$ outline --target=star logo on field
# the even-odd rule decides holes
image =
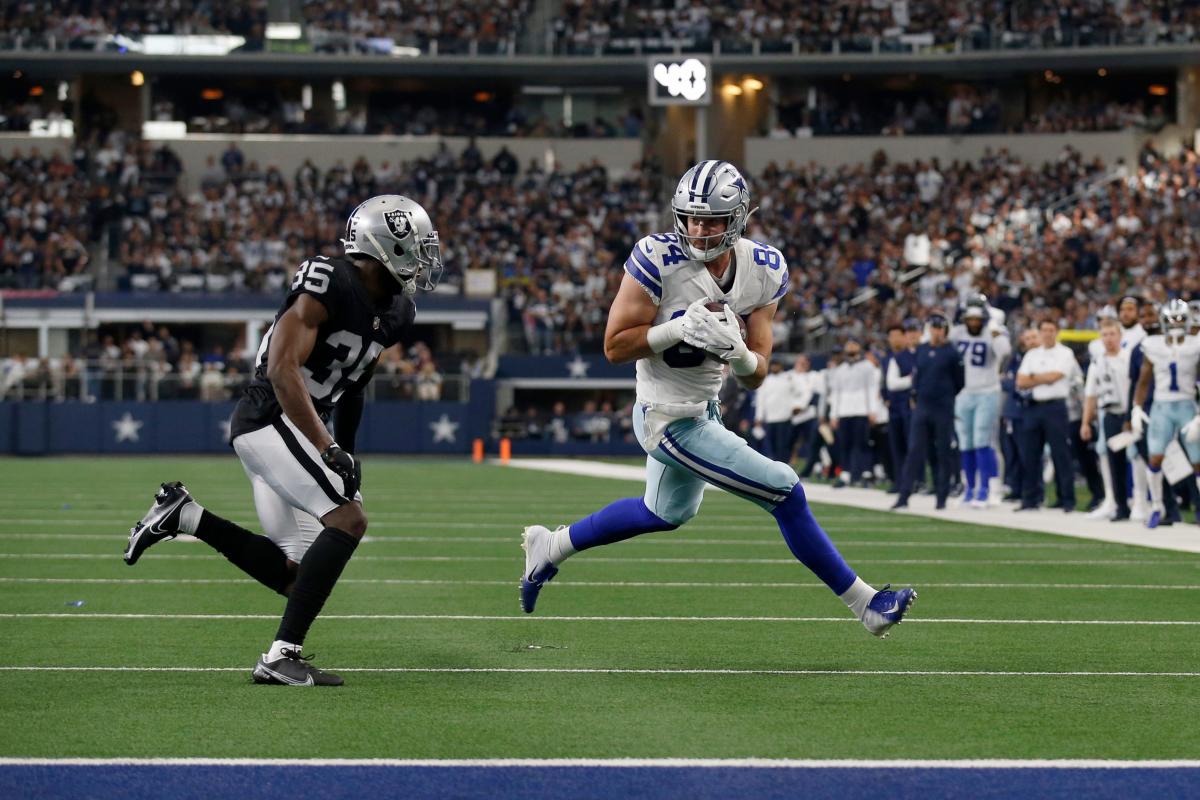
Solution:
[[[456,432],[460,423],[451,420],[447,414],[443,413],[440,418],[429,424],[433,437],[433,443],[443,442],[456,443]]]
[[[140,429],[144,424],[142,421],[134,419],[130,412],[126,412],[120,419],[116,420],[111,423],[115,433],[116,442],[124,442],[126,441],[135,442],[139,441],[139,433]]]
[[[221,442],[228,442],[230,438],[231,433],[232,415],[224,420],[217,421],[216,426],[221,433]]]
[[[590,363],[577,354],[574,359],[566,364],[570,377],[574,379],[588,378],[588,371],[590,367]]]

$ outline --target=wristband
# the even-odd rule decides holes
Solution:
[[[683,317],[681,316],[650,328],[647,333],[647,344],[653,353],[660,353],[683,341]]]
[[[728,361],[735,376],[743,377],[754,373],[758,368],[758,354],[747,347],[743,347],[744,352],[740,352]]]

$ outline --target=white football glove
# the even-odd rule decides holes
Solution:
[[[1131,430],[1134,436],[1135,440],[1140,440],[1143,436],[1145,429],[1149,422],[1149,417],[1141,406],[1134,405],[1130,416]]]
[[[730,364],[735,375],[744,376],[753,373],[758,367],[758,359],[756,354],[748,348],[742,336],[736,312],[727,304],[720,313],[710,313],[703,323],[703,331],[700,337],[704,342],[704,349]]]
[[[1198,415],[1182,428],[1182,433],[1184,437],[1185,441],[1192,443],[1200,442],[1200,415]]]
[[[711,319],[714,315],[704,306],[711,301],[707,296],[697,300],[690,304],[681,318],[680,328],[683,341],[690,346],[700,349],[707,349],[705,336]]]
[[[705,297],[693,302],[683,314],[658,325],[652,326],[647,334],[647,343],[653,353],[660,353],[682,342],[697,348],[703,348],[697,342],[695,333],[703,316],[712,314],[704,306],[710,299]]]

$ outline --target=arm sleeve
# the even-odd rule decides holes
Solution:
[[[1012,350],[1010,338],[1006,335],[1001,335],[993,338],[992,342],[992,346],[998,362],[1002,363],[1011,353]]]
[[[1094,397],[1099,395],[1098,386],[1100,369],[1098,363],[1093,362],[1087,371],[1084,388],[1084,397]]]
[[[886,378],[886,387],[888,391],[905,391],[912,388],[912,378],[911,374],[907,376],[901,376],[899,369],[898,362],[892,358],[889,362]]]
[[[831,371],[827,371],[827,385],[828,393],[826,398],[828,413],[828,418],[832,420],[838,419],[838,404],[837,400],[838,390],[838,378]]]
[[[662,278],[660,268],[655,262],[657,256],[650,237],[645,237],[636,244],[624,265],[625,272],[635,279],[649,295],[656,307],[661,303],[663,291]]]
[[[881,371],[876,367],[871,370],[868,393],[868,414],[878,416],[881,411],[882,402],[881,391]]]

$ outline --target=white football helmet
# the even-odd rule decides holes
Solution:
[[[727,161],[705,160],[691,167],[680,179],[672,199],[672,207],[675,219],[675,229],[685,250],[692,259],[705,262],[710,261],[733,247],[743,234],[752,211],[750,207],[750,195],[747,183],[737,168]],[[724,233],[701,237],[693,237],[688,234],[687,221],[689,217],[720,217],[728,220]],[[700,247],[693,243],[700,239]]]
[[[1169,340],[1181,340],[1188,334],[1190,317],[1190,313],[1187,303],[1177,298],[1165,303],[1159,313],[1159,319],[1163,335]]]
[[[360,254],[372,257],[381,262],[401,285],[406,293],[411,294],[417,289],[430,292],[441,278],[443,268],[441,259],[439,236],[423,206],[402,195],[379,195],[364,201],[350,215],[342,243],[346,254]]]

